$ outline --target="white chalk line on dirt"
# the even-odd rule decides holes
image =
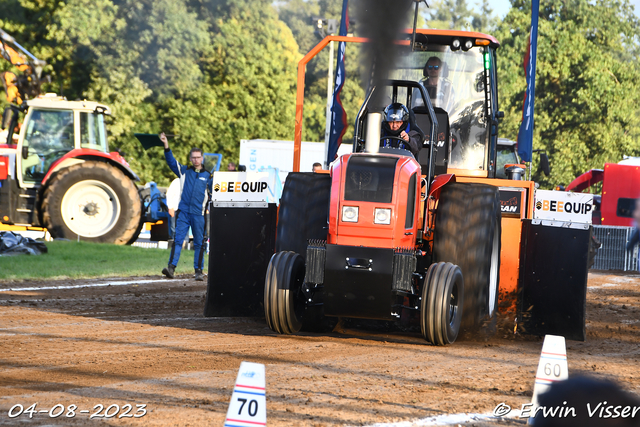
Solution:
[[[122,286],[134,284],[141,284],[161,282],[169,282],[182,281],[185,279],[154,279],[152,280],[121,281],[77,285],[61,286],[37,287],[14,288],[0,289],[0,292],[36,291],[45,290],[56,290],[69,289],[86,288],[95,287],[118,286]]]
[[[366,427],[406,427],[429,426],[444,426],[461,424],[474,421],[493,420],[499,421],[500,417],[497,417],[491,413],[483,414],[470,414],[465,413],[461,414],[448,414],[430,417],[418,420],[389,423],[377,423]]]

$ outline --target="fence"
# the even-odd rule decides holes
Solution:
[[[639,248],[637,244],[631,251],[626,251],[626,245],[633,231],[633,227],[607,226],[594,225],[593,227],[595,236],[602,244],[595,257],[592,269],[599,270],[609,270],[638,271],[638,254]]]

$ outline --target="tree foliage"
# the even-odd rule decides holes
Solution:
[[[497,23],[497,19],[494,15],[490,6],[488,0],[483,0],[477,5],[471,5],[465,0],[437,0],[432,3],[426,14],[426,27],[439,29],[462,30],[468,31],[491,32]]]
[[[336,20],[339,26],[342,10],[343,0],[286,0],[279,3],[278,10],[279,16],[291,29],[299,47],[301,56],[307,54],[327,33],[327,21],[331,19]],[[324,141],[326,125],[327,83],[329,65],[330,47],[327,47],[309,62],[306,71],[303,128],[303,139],[309,141]],[[341,100],[347,114],[348,126],[342,142],[351,143],[353,138],[353,126],[357,112],[364,101],[365,84],[361,78],[360,46],[347,42],[345,56],[345,70],[347,79],[341,93]],[[338,44],[334,43],[334,55],[332,63],[335,79],[335,70]],[[323,19],[325,23],[321,31],[317,29],[315,18]],[[349,33],[357,33],[357,23],[352,22],[349,28]],[[349,16],[354,17],[354,2],[350,2]],[[333,89],[333,80],[331,85]]]
[[[114,113],[109,124],[111,149],[119,149],[143,180],[167,184],[172,176],[158,147],[145,152],[132,134],[165,132],[178,135],[171,143],[176,158],[185,164],[190,147],[199,146],[206,152],[219,152],[228,160],[237,160],[240,138],[293,138],[295,67],[299,56],[297,45],[290,31],[278,17],[270,2],[263,0],[242,1],[210,0],[74,0],[59,1],[0,0],[0,7],[3,11],[0,25],[38,57],[48,62],[45,72],[52,76],[52,83],[43,89],[60,93],[71,99],[92,99],[109,105]]]
[[[559,2],[542,0],[540,12],[535,101],[534,149],[545,149],[549,155],[552,173],[550,177],[535,176],[546,188],[561,183],[568,184],[577,175],[592,168],[602,168],[605,162],[617,162],[625,155],[640,155],[640,132],[638,110],[640,103],[640,68],[637,64],[640,25],[627,0],[597,0],[594,4],[585,0],[570,0]],[[515,0],[511,10],[499,27],[496,35],[502,45],[499,51],[500,101],[506,117],[501,126],[500,135],[516,140],[522,114],[522,105],[526,84],[524,78],[523,59],[529,34],[531,2]]]

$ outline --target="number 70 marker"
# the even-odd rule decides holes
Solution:
[[[225,427],[255,427],[266,426],[266,408],[265,385],[265,366],[261,364],[246,362],[242,362],[240,367],[224,424]]]

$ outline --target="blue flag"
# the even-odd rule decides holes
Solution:
[[[329,144],[327,158],[327,164],[331,163],[337,156],[338,149],[342,141],[343,136],[346,130],[347,116],[340,98],[340,94],[346,78],[344,62],[346,46],[346,42],[339,42],[337,56],[337,60],[335,82],[331,112],[331,125],[329,139]],[[343,4],[339,35],[346,36],[348,31],[348,0],[343,0]]]
[[[538,31],[539,0],[532,0],[532,11],[530,37],[524,62],[525,74],[527,85],[523,107],[523,111],[522,120],[517,139],[517,151],[521,159],[527,162],[531,162],[532,158],[532,148],[534,121],[535,74],[536,70],[537,43]]]

